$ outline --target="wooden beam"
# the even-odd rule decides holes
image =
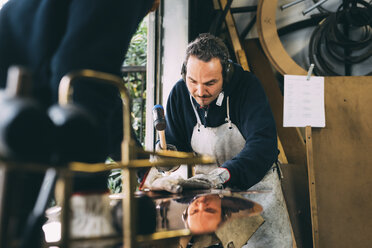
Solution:
[[[246,55],[242,47],[238,33],[233,16],[229,10],[226,15],[225,20],[225,21],[230,37],[232,43],[236,58],[237,58],[238,62],[243,68],[245,70],[249,71],[248,61],[247,60]],[[220,4],[222,10],[224,9],[227,3],[227,0],[219,0],[219,4]]]
[[[305,75],[308,73],[304,69],[297,64],[289,55],[284,48],[282,44],[278,35],[276,23],[277,0],[258,0],[257,19],[257,30],[262,47],[271,64],[273,65],[275,69],[283,75],[287,74],[300,75]]]
[[[313,240],[314,248],[318,248],[319,246],[319,241],[318,220],[318,209],[317,205],[316,196],[315,179],[314,166],[313,151],[311,126],[307,126],[306,129],[306,144],[307,158],[307,162],[309,179],[309,189],[310,195],[311,213],[312,222],[313,234]]]

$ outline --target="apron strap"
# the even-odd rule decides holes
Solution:
[[[231,118],[230,120],[229,109],[229,95],[227,98],[227,118],[225,118],[225,121],[229,122],[228,123],[229,129],[232,129]]]
[[[190,93],[190,100],[193,107],[194,112],[197,119],[198,131],[200,131],[201,121],[199,116],[196,110],[196,108],[194,104],[192,99],[192,95]]]

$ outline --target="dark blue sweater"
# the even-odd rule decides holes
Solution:
[[[226,99],[229,95],[231,121],[236,125],[246,141],[245,145],[241,152],[236,156],[222,165],[230,171],[231,177],[226,186],[235,187],[241,189],[247,189],[261,180],[268,170],[277,159],[278,154],[277,145],[277,136],[275,123],[267,98],[259,81],[252,73],[245,71],[239,66],[235,65],[234,75],[230,81],[224,85],[224,89],[225,95],[222,106],[216,106],[216,100],[209,105],[208,110],[207,118],[204,118],[204,109],[198,107],[197,102],[193,99],[198,111],[203,124],[209,127],[217,127],[225,123],[226,113]],[[193,129],[197,122],[191,103],[188,90],[184,81],[181,80],[176,83],[171,92],[167,103],[166,114],[166,119],[167,123],[166,134],[167,143],[173,144],[181,151],[191,152],[191,138]]]

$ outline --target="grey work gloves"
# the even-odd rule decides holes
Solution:
[[[223,188],[223,184],[229,180],[230,179],[230,175],[229,171],[225,168],[216,168],[206,174],[198,174],[186,180],[188,183],[193,184],[203,184],[207,186],[209,187],[207,188]]]
[[[164,190],[173,193],[180,193],[182,190],[182,186],[178,185],[180,184],[180,181],[184,180],[178,175],[173,175],[166,173],[162,173],[156,169],[157,168],[152,167],[147,175],[143,180],[144,180],[142,186],[141,184],[140,190],[147,189],[154,191],[159,191]]]
[[[142,189],[147,189],[155,191],[159,191],[164,190],[173,193],[179,193],[186,189],[203,189],[218,188],[222,188],[224,183],[230,179],[230,175],[227,169],[223,168],[217,168],[213,170],[206,174],[198,174],[188,179],[185,179],[178,175],[164,173],[160,173],[157,169],[151,168],[141,188]]]

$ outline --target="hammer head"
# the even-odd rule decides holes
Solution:
[[[162,106],[160,105],[155,105],[153,108],[152,112],[153,114],[153,122],[154,126],[157,131],[161,131],[165,130],[166,126],[165,118],[164,114],[164,110]]]

